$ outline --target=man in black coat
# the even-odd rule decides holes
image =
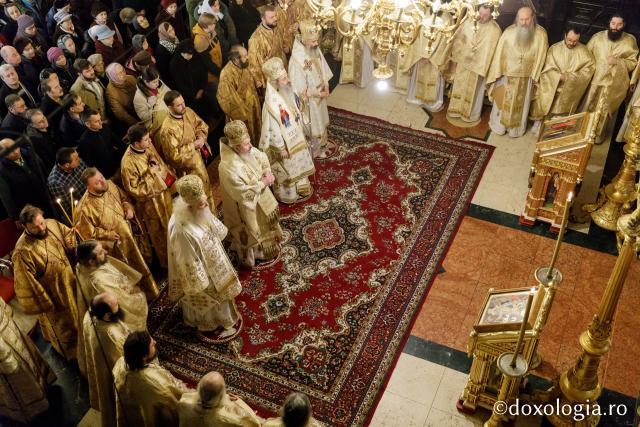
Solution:
[[[0,159],[0,201],[11,219],[17,221],[21,210],[26,204],[31,204],[42,209],[47,217],[51,217],[55,213],[48,192],[46,182],[47,176],[43,169],[42,161],[28,146],[12,150],[5,158]],[[0,140],[0,148],[6,148],[14,144],[14,140],[7,138]]]
[[[41,82],[41,91],[43,95],[42,101],[39,107],[51,123],[59,123],[64,112],[64,104],[63,100],[64,90],[60,84],[59,79],[56,73],[51,73],[47,79]]]
[[[12,94],[3,99],[8,112],[2,121],[1,127],[2,127],[1,135],[11,137],[16,134],[10,132],[21,133],[26,130],[27,122],[24,116],[27,110],[26,102],[18,95]],[[12,131],[7,133],[3,131]]]
[[[56,153],[59,147],[55,138],[49,130],[49,123],[46,117],[40,109],[31,109],[26,112],[25,117],[29,123],[27,127],[26,132],[32,146],[42,161],[47,175],[56,164]]]
[[[58,131],[60,145],[66,147],[76,147],[80,138],[86,130],[80,116],[84,110],[85,105],[80,96],[76,94],[71,94],[65,101],[65,105],[63,109],[63,114],[59,122]]]
[[[22,97],[29,108],[35,108],[40,99],[37,92],[26,85],[22,83],[14,67],[9,64],[0,65],[0,79],[2,80],[2,84],[0,87],[0,114],[3,118],[7,113],[7,110],[4,101],[7,96],[11,94],[17,94]]]
[[[77,150],[84,162],[91,167],[95,167],[102,172],[105,177],[109,179],[119,174],[121,159],[126,147],[122,140],[115,135],[109,127],[103,127],[100,114],[95,110],[86,108],[82,115],[82,120],[86,128],[78,143]]]

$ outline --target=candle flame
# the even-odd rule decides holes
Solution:
[[[574,195],[574,193],[573,192],[569,192],[567,199],[567,202],[570,203],[572,202]]]
[[[56,201],[59,205],[61,203],[61,199],[59,198],[57,198]]]
[[[72,192],[74,191],[74,188],[72,187],[70,187],[69,191]]]

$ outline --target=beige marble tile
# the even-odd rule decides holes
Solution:
[[[467,374],[451,369],[447,368],[444,373],[443,377],[438,388],[432,407],[441,411],[454,415],[460,415],[456,407],[456,403],[462,394],[467,381]]]
[[[420,427],[424,426],[429,411],[428,407],[409,399],[400,396],[389,391],[386,391],[383,396],[370,423],[370,427]]]
[[[476,414],[472,415],[452,414],[435,408],[431,408],[426,421],[423,427],[459,427],[482,426],[485,421]]]
[[[413,400],[430,408],[446,368],[443,366],[403,353],[399,358],[398,362],[395,367],[389,382],[387,386],[387,390],[399,396]]]
[[[90,408],[82,419],[77,425],[77,427],[101,427],[101,421],[100,412]]]

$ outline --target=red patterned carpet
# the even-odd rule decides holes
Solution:
[[[156,339],[161,362],[179,376],[194,383],[206,372],[216,370],[223,372],[229,388],[264,413],[275,412],[290,391],[301,390],[310,396],[316,418],[328,425],[347,426],[364,424],[375,406],[436,272],[492,153],[492,147],[440,137],[334,108],[331,112],[330,137],[340,145],[338,155],[316,163],[317,172],[313,180],[315,192],[311,199],[298,205],[281,207],[281,221],[285,234],[280,262],[267,270],[241,274],[243,291],[236,301],[244,317],[244,329],[237,339],[227,344],[214,346],[199,342],[194,331],[181,324],[181,310],[170,305],[165,291],[150,310],[150,331]]]

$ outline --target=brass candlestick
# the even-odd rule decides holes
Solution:
[[[626,143],[623,149],[625,154],[625,158],[618,173],[609,184],[600,190],[600,195],[596,204],[586,204],[581,208],[585,211],[590,213],[592,219],[598,226],[607,230],[613,231],[617,230],[617,220],[622,215],[631,212],[632,208],[632,204],[636,197],[635,183],[636,181],[636,173],[640,166],[640,113],[635,112],[631,120],[631,127],[630,138],[626,138]]]
[[[579,339],[582,351],[573,368],[563,372],[558,381],[546,395],[550,398],[559,400],[560,407],[565,404],[576,408],[568,414],[555,414],[548,417],[550,422],[556,426],[573,426],[578,424],[573,415],[578,413],[587,417],[578,425],[593,426],[598,423],[600,416],[595,408],[602,389],[598,376],[598,369],[601,358],[608,353],[611,343],[611,327],[618,303],[630,265],[635,257],[635,246],[640,235],[640,205],[632,214],[621,216],[617,222],[618,229],[624,236],[624,241],[615,265],[611,273],[597,312],[587,330],[582,333]],[[589,411],[584,411],[587,406]]]

